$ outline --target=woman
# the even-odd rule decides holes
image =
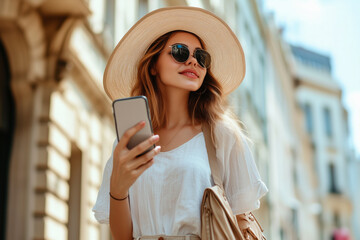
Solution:
[[[113,154],[107,163],[104,172],[103,181],[93,210],[98,221],[102,223],[109,223],[114,239],[129,239],[155,235],[174,236],[184,239],[189,235],[193,239],[199,239],[200,231],[200,206],[204,190],[213,184],[201,125],[209,123],[216,148],[216,154],[221,163],[225,190],[234,214],[239,214],[259,208],[259,199],[267,192],[267,188],[261,180],[245,138],[232,114],[228,110],[225,99],[228,94],[239,86],[245,75],[245,64],[243,51],[236,37],[230,29],[221,19],[202,9],[186,7],[160,9],[150,13],[137,22],[122,39],[109,59],[104,76],[104,89],[111,99],[141,95],[145,95],[149,100],[150,111],[155,135],[131,150],[126,148],[129,139],[145,125],[141,121],[127,131],[114,146]],[[154,144],[158,145],[155,149],[140,157],[135,157]]]

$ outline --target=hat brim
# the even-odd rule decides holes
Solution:
[[[245,74],[245,59],[242,47],[236,36],[227,24],[221,19],[210,12],[200,8],[190,7],[171,7],[169,8],[163,8],[150,12],[138,21],[124,36],[115,48],[108,61],[104,74],[103,82],[105,91],[111,100],[130,96],[130,93],[137,77],[137,69],[138,63],[143,56],[150,45],[159,37],[169,32],[176,30],[183,30],[193,33],[202,39],[206,46],[206,49],[212,57],[211,70],[216,79],[221,83],[224,95],[227,95],[238,87],[244,78]]]

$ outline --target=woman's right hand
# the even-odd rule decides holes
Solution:
[[[153,159],[160,151],[160,146],[155,147],[155,148],[143,155],[136,157],[142,153],[154,144],[159,140],[159,135],[154,135],[149,138],[130,150],[126,147],[131,137],[133,136],[145,126],[145,122],[142,121],[126,131],[119,141],[114,151],[113,156],[113,168],[111,177],[110,182],[110,192],[113,197],[121,199],[124,198],[128,195],[128,191],[130,187],[143,172],[150,167],[154,163]]]

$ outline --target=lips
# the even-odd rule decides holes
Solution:
[[[180,74],[193,78],[197,78],[199,77],[198,73],[194,70],[190,69],[187,69],[181,72],[180,73]]]

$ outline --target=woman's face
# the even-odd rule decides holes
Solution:
[[[207,71],[206,69],[201,67],[193,56],[194,50],[197,48],[202,48],[200,42],[197,37],[192,34],[184,32],[176,32],[170,37],[165,46],[163,50],[160,54],[155,66],[154,73],[159,81],[167,88],[174,88],[181,89],[189,91],[195,91],[199,89],[202,84]],[[182,63],[177,62],[171,55],[171,45],[176,43],[184,44],[188,47],[190,52],[190,56],[186,62]]]

